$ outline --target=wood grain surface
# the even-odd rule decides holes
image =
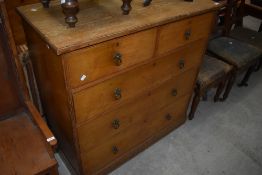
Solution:
[[[18,174],[25,175],[42,173],[48,167],[56,167],[57,163],[53,155],[48,152],[45,145],[46,140],[42,139],[43,138],[41,134],[39,129],[33,125],[29,115],[25,113],[20,113],[18,115],[0,122],[0,131],[1,135],[0,140],[0,158],[1,162],[0,164],[1,174],[10,175],[14,175]]]
[[[19,13],[23,16],[26,21],[32,25],[35,30],[39,33],[46,43],[48,43],[55,51],[58,55],[108,40],[164,24],[186,18],[192,16],[198,15],[220,8],[221,4],[217,4],[210,0],[195,0],[193,3],[180,0],[155,0],[149,7],[145,8],[141,6],[141,0],[134,0],[132,5],[133,9],[129,15],[122,15],[120,8],[122,2],[118,0],[106,0],[92,1],[80,0],[80,12],[78,15],[79,22],[76,24],[76,28],[68,28],[64,21],[64,17],[59,2],[57,1],[52,2],[50,9],[44,9],[41,4],[28,5],[18,8]]]

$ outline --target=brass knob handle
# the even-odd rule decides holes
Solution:
[[[180,59],[179,62],[179,68],[182,69],[185,67],[185,60],[184,59]]]
[[[118,146],[113,146],[112,149],[113,154],[117,154],[119,151],[120,150],[116,147]]]
[[[114,129],[118,129],[120,126],[120,121],[117,119],[115,119],[114,121],[113,119],[112,126]]]
[[[172,96],[177,96],[178,92],[177,93],[177,89],[173,89],[172,92]]]
[[[165,117],[167,121],[168,119],[168,121],[172,119],[172,116],[169,114],[168,113]]]
[[[118,100],[122,98],[122,92],[120,88],[116,88],[114,94],[116,100]]]
[[[191,35],[191,29],[189,29],[185,31],[184,35],[186,40],[189,40]]]
[[[116,53],[114,56],[114,63],[118,66],[120,66],[122,63],[122,55],[120,53]]]

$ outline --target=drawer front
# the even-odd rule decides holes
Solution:
[[[145,122],[145,117],[151,115],[155,109],[159,109],[167,105],[173,103],[177,99],[187,94],[191,93],[197,70],[195,69],[191,69],[187,71],[182,75],[177,76],[169,80],[158,88],[139,97],[115,110],[111,111],[92,120],[82,126],[78,127],[78,132],[81,150],[85,152],[104,142],[115,135],[124,131],[128,126],[131,129],[137,125],[140,125]]]
[[[172,23],[162,26],[159,30],[159,39],[157,53],[159,55],[164,54],[186,44],[198,39],[202,38],[206,38],[208,37],[213,23],[214,15],[213,13],[208,13],[210,14],[206,14],[194,17],[184,20],[178,22]]]
[[[193,67],[193,66],[197,66],[201,63],[203,52],[202,48],[206,41],[202,40],[193,43],[193,44],[185,47],[173,54],[154,61],[151,63],[137,68],[125,73],[92,87],[86,89],[75,94],[74,95],[74,101],[76,117],[76,120],[78,124],[90,119],[95,115],[106,111],[113,107],[116,108],[120,105],[129,100],[138,96],[144,92],[158,86],[167,80],[178,74],[183,72]]]
[[[183,123],[186,119],[186,112],[187,106],[191,95],[187,95],[180,98],[175,102],[160,109],[153,111],[147,117],[144,122],[139,125],[135,125],[134,127],[128,128],[124,131],[115,136],[102,144],[99,145],[94,149],[88,152],[82,152],[81,154],[84,171],[87,174],[95,174],[99,170],[109,164],[113,164],[115,159],[116,160],[125,154],[128,154],[129,151],[136,148],[140,144],[141,144],[148,139],[159,133],[163,129],[167,127],[172,125],[175,127],[177,127]]]
[[[65,55],[64,57],[66,69],[66,75],[69,83],[72,88],[74,88],[102,77],[116,72],[131,66],[149,59],[153,57],[154,52],[155,48],[156,36],[156,28],[124,37],[103,43],[84,49],[72,52]]]

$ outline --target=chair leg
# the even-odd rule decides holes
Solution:
[[[188,120],[192,120],[194,117],[194,115],[195,113],[201,98],[200,88],[198,87],[196,87],[195,92],[195,93],[192,103],[190,112],[188,118],[190,119]]]
[[[225,80],[221,81],[218,86],[216,93],[214,97],[214,102],[218,102],[221,94],[223,91],[225,87],[226,82],[226,78]]]
[[[202,100],[205,101],[209,100],[208,99],[208,92],[209,91],[205,90],[202,96]]]
[[[239,87],[248,86],[248,83],[247,83],[251,75],[255,70],[256,69],[256,65],[251,65],[253,66],[250,66],[245,75],[241,82],[241,83],[238,84]]]
[[[224,101],[227,99],[232,88],[236,79],[236,72],[232,72],[229,76],[225,92],[224,91],[223,97],[219,100],[223,102]]]

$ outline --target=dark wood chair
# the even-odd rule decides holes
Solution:
[[[5,6],[2,0],[0,0],[0,15],[1,19],[0,28],[0,68],[1,72],[0,77],[0,154],[0,174],[7,175],[13,175],[17,174],[24,175],[57,175],[57,163],[53,152],[56,147],[57,141],[52,132],[51,132],[33,104],[30,100],[29,94],[27,90],[22,72],[22,68],[17,59],[17,52],[12,35],[9,24]]]
[[[247,86],[247,83],[251,75],[256,68],[258,62],[262,55],[261,50],[245,42],[240,41],[232,38],[230,36],[232,25],[237,23],[237,11],[240,0],[227,0],[226,6],[225,23],[223,29],[222,36],[216,38],[211,40],[208,45],[208,52],[213,55],[222,60],[232,65],[233,66],[232,75],[227,85],[226,90],[221,100],[225,100],[229,94],[230,91],[235,81],[237,74],[247,71],[239,86]]]
[[[237,16],[239,22],[238,23],[230,33],[230,37],[234,38],[238,40],[243,41],[252,45],[256,47],[262,51],[262,32],[261,34],[262,26],[262,22],[261,22],[259,30],[257,31],[252,30],[248,28],[243,27],[243,17],[246,15],[251,15],[259,18],[262,19],[262,7],[250,3],[250,1],[246,2],[245,0],[241,0],[240,7],[239,5]],[[260,59],[256,70],[260,70],[258,69],[260,68],[262,63],[262,59]]]
[[[216,93],[214,97],[215,102],[219,101],[220,96],[224,89],[227,81],[230,76],[231,76],[231,72],[233,67],[226,63],[213,57],[206,55],[205,54],[204,58],[197,80],[196,86],[195,88],[195,92],[191,107],[191,110],[189,114],[189,120],[192,120],[196,111],[198,105],[201,99],[201,97],[205,98],[205,95],[206,91],[212,88],[217,88]]]

